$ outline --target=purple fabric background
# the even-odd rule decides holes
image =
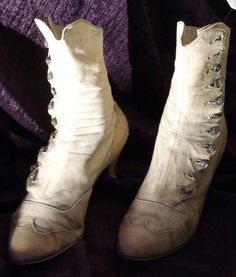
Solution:
[[[223,20],[230,9],[225,0],[175,0],[164,1],[146,0],[82,0],[51,0],[1,0],[0,7],[0,181],[0,276],[52,276],[56,277],[83,276],[178,276],[221,277],[236,276],[236,188],[236,94],[236,12],[232,13],[226,23],[232,28],[228,66],[226,89],[226,105],[225,110],[229,127],[229,137],[224,157],[211,185],[200,225],[192,241],[182,250],[170,256],[151,262],[135,262],[127,261],[120,257],[116,250],[116,239],[119,225],[147,171],[151,157],[159,121],[166,99],[173,70],[176,21],[183,20],[187,25],[200,26]],[[7,252],[7,243],[11,214],[19,204],[25,192],[25,180],[29,172],[30,164],[35,160],[39,147],[46,143],[51,130],[50,119],[47,113],[47,107],[50,97],[49,86],[46,80],[46,66],[44,61],[47,51],[43,47],[43,39],[32,20],[36,17],[43,19],[50,15],[57,24],[65,25],[81,17],[104,28],[104,52],[114,97],[126,112],[130,125],[130,136],[120,161],[118,171],[120,179],[114,180],[103,173],[96,184],[86,219],[86,232],[83,240],[69,250],[49,261],[36,265],[19,267],[11,264]]]

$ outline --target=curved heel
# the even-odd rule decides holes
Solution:
[[[113,178],[116,179],[117,179],[117,176],[116,167],[120,156],[118,156],[118,157],[114,159],[108,167],[108,175]]]
[[[117,179],[116,168],[117,163],[119,159],[121,153],[125,145],[128,138],[129,133],[129,129],[128,122],[124,114],[115,102],[116,121],[116,125],[115,126],[113,142],[111,150],[110,158],[108,164],[108,175],[113,178]]]

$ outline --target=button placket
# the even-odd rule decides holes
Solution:
[[[52,97],[56,96],[56,89],[53,87],[51,87],[51,94],[54,96]]]
[[[54,128],[56,128],[57,124],[57,118],[55,117],[55,113],[53,112],[55,108],[55,101],[54,99],[56,95],[56,90],[54,86],[53,86],[51,81],[52,81],[54,77],[53,73],[51,69],[51,63],[52,61],[50,52],[48,50],[48,54],[45,60],[46,63],[48,67],[47,78],[51,88],[50,89],[51,93],[53,97],[48,105],[48,111],[51,116],[54,116],[51,119],[51,123]]]
[[[204,143],[206,144],[202,144],[201,146],[206,149],[207,153],[212,154],[214,154],[216,150],[215,145],[210,143]]]
[[[37,166],[30,174],[28,178],[29,178],[29,182],[32,183],[36,181],[38,176],[39,170]]]
[[[47,65],[48,66],[49,66],[51,62],[51,57],[49,53],[47,57],[46,57],[45,61]]]
[[[193,193],[194,188],[194,184],[190,183],[192,184],[189,184],[185,186],[180,187],[180,188],[185,194],[189,195]]]
[[[45,48],[48,48],[48,44],[46,40],[45,39],[43,43]]]
[[[218,125],[216,125],[207,130],[207,132],[211,137],[216,138],[219,134],[220,133],[220,129]]]
[[[48,71],[47,78],[49,82],[53,79],[53,75],[52,71]]]
[[[206,169],[208,166],[209,165],[209,161],[205,159],[193,159],[193,165],[195,169],[199,172]]]
[[[51,120],[51,123],[53,127],[56,127],[57,123],[57,120],[54,116]]]
[[[208,73],[211,73],[215,75],[215,79],[209,84],[208,88],[213,89],[219,90],[223,87],[224,81],[223,77],[221,75],[221,71],[222,67],[221,63],[222,61],[222,57],[224,50],[223,44],[225,37],[225,33],[222,31],[218,31],[214,38],[210,40],[210,44],[213,45],[213,44],[217,44],[217,49],[219,46],[220,50],[213,54],[212,59],[212,63],[209,68]],[[224,103],[224,97],[222,91],[221,94],[215,98],[212,99],[208,101],[208,104],[222,106]],[[208,134],[214,139],[220,134],[220,126],[216,125],[207,130]],[[222,111],[212,114],[208,115],[207,119],[213,121],[219,120],[223,117],[223,113]],[[210,143],[206,143],[202,145],[206,149],[209,154],[214,154],[216,150],[214,144]]]
[[[220,89],[222,87],[223,83],[223,81],[221,77],[219,78],[217,78],[214,80],[209,84],[209,88],[215,88]]]
[[[215,49],[215,53],[210,56],[206,59],[206,63],[208,68],[205,74],[206,82],[208,79],[208,86],[205,87],[206,91],[210,90],[214,90],[218,91],[218,96],[204,103],[204,105],[207,104],[222,106],[224,103],[224,97],[222,92],[219,96],[219,93],[224,85],[224,80],[221,74],[222,70],[222,56],[224,51],[223,44],[225,37],[224,31],[218,30],[214,32],[208,32],[204,37],[205,42],[210,44]],[[216,151],[216,147],[212,140],[215,140],[220,133],[220,126],[216,125],[206,130],[210,137],[210,142],[203,143],[198,146],[204,148],[209,159],[203,158],[192,158],[191,160],[193,165],[194,171],[185,175],[191,182],[190,184],[183,186],[177,186],[186,194],[192,194],[194,190],[197,186],[199,175],[208,168],[210,160],[210,156],[214,155]],[[212,120],[219,120],[223,115],[222,111],[209,115],[205,118],[207,121]]]
[[[39,150],[38,159],[37,163],[32,166],[31,169],[31,174],[30,174],[27,182],[29,183],[27,184],[32,184],[36,182],[37,180],[38,175],[39,171],[39,167],[40,163],[38,161],[40,160],[41,164],[43,162],[43,158],[46,153],[48,150],[48,146],[44,146]],[[51,88],[50,87],[51,94],[52,92],[53,97],[49,103],[48,106],[48,110],[49,114],[53,115],[54,105],[55,107],[55,102],[54,98],[56,94],[56,89],[52,86],[50,81],[52,81],[53,77],[53,73],[50,68],[51,62],[51,56],[49,52],[45,60],[46,64],[48,67],[47,78]],[[51,123],[54,127],[54,129],[57,125],[57,121],[56,117],[52,117],[51,119]],[[57,130],[55,130],[51,135],[49,140],[54,140],[56,137]],[[45,47],[48,48],[48,45],[46,41],[45,42]]]
[[[215,98],[208,101],[209,104],[219,105],[223,105],[224,103],[224,97],[222,93],[221,95],[220,95]]]
[[[39,163],[37,161],[35,164],[31,165],[30,170],[32,172],[37,168],[39,167]]]
[[[199,177],[197,173],[195,172],[190,172],[192,173],[188,172],[190,173],[185,174],[186,177],[193,182],[196,182],[197,181]]]
[[[56,129],[54,132],[53,131],[50,137],[50,140],[55,140],[57,133]]]
[[[208,119],[213,120],[219,120],[223,115],[223,113],[221,112],[217,113],[216,113],[208,116]]]

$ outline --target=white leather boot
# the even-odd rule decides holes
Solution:
[[[80,240],[84,231],[84,221],[89,200],[94,183],[102,171],[110,165],[112,175],[115,163],[126,141],[128,134],[128,126],[127,121],[121,110],[113,100],[103,56],[103,32],[101,28],[95,26],[84,20],[79,20],[62,29],[49,21],[50,27],[36,18],[36,23],[46,39],[49,49],[46,61],[48,65],[48,80],[51,85],[51,90],[53,97],[49,105],[49,111],[55,131],[50,138],[48,146],[41,149],[39,153],[37,163],[27,181],[27,195],[13,216],[13,224],[9,242],[9,253],[13,262],[19,264],[36,263],[53,257],[71,246]]]
[[[128,212],[124,218],[119,231],[118,249],[124,257],[139,260],[147,260],[162,257],[184,246],[193,235],[198,225],[207,191],[215,171],[220,161],[225,148],[227,132],[225,118],[223,112],[225,80],[228,46],[230,33],[229,28],[222,23],[217,23],[200,28],[185,26],[183,22],[177,22],[177,40],[175,70],[172,80],[169,96],[160,123],[150,168]]]

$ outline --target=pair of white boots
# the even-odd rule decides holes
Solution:
[[[49,259],[67,249],[81,239],[84,231],[84,223],[87,207],[94,183],[102,171],[109,166],[110,174],[114,176],[115,164],[128,136],[128,123],[123,113],[113,100],[103,56],[103,30],[84,20],[78,20],[63,29],[55,25],[49,19],[49,26],[37,19],[36,23],[46,39],[49,50],[47,59],[49,80],[53,97],[49,105],[49,111],[55,131],[50,138],[48,146],[40,150],[37,162],[27,180],[27,195],[13,216],[13,220],[9,243],[9,253],[13,262],[19,264],[27,264],[39,262]],[[216,23],[202,28],[188,27],[182,22],[177,23],[177,40],[175,70],[168,99],[160,123],[151,164],[147,175],[121,225],[119,232],[118,249],[121,254],[130,259],[143,260],[155,259],[173,252],[182,247],[191,239],[197,227],[208,188],[214,173],[221,158],[225,147],[227,132],[223,110],[226,67],[230,30],[224,23]]]

